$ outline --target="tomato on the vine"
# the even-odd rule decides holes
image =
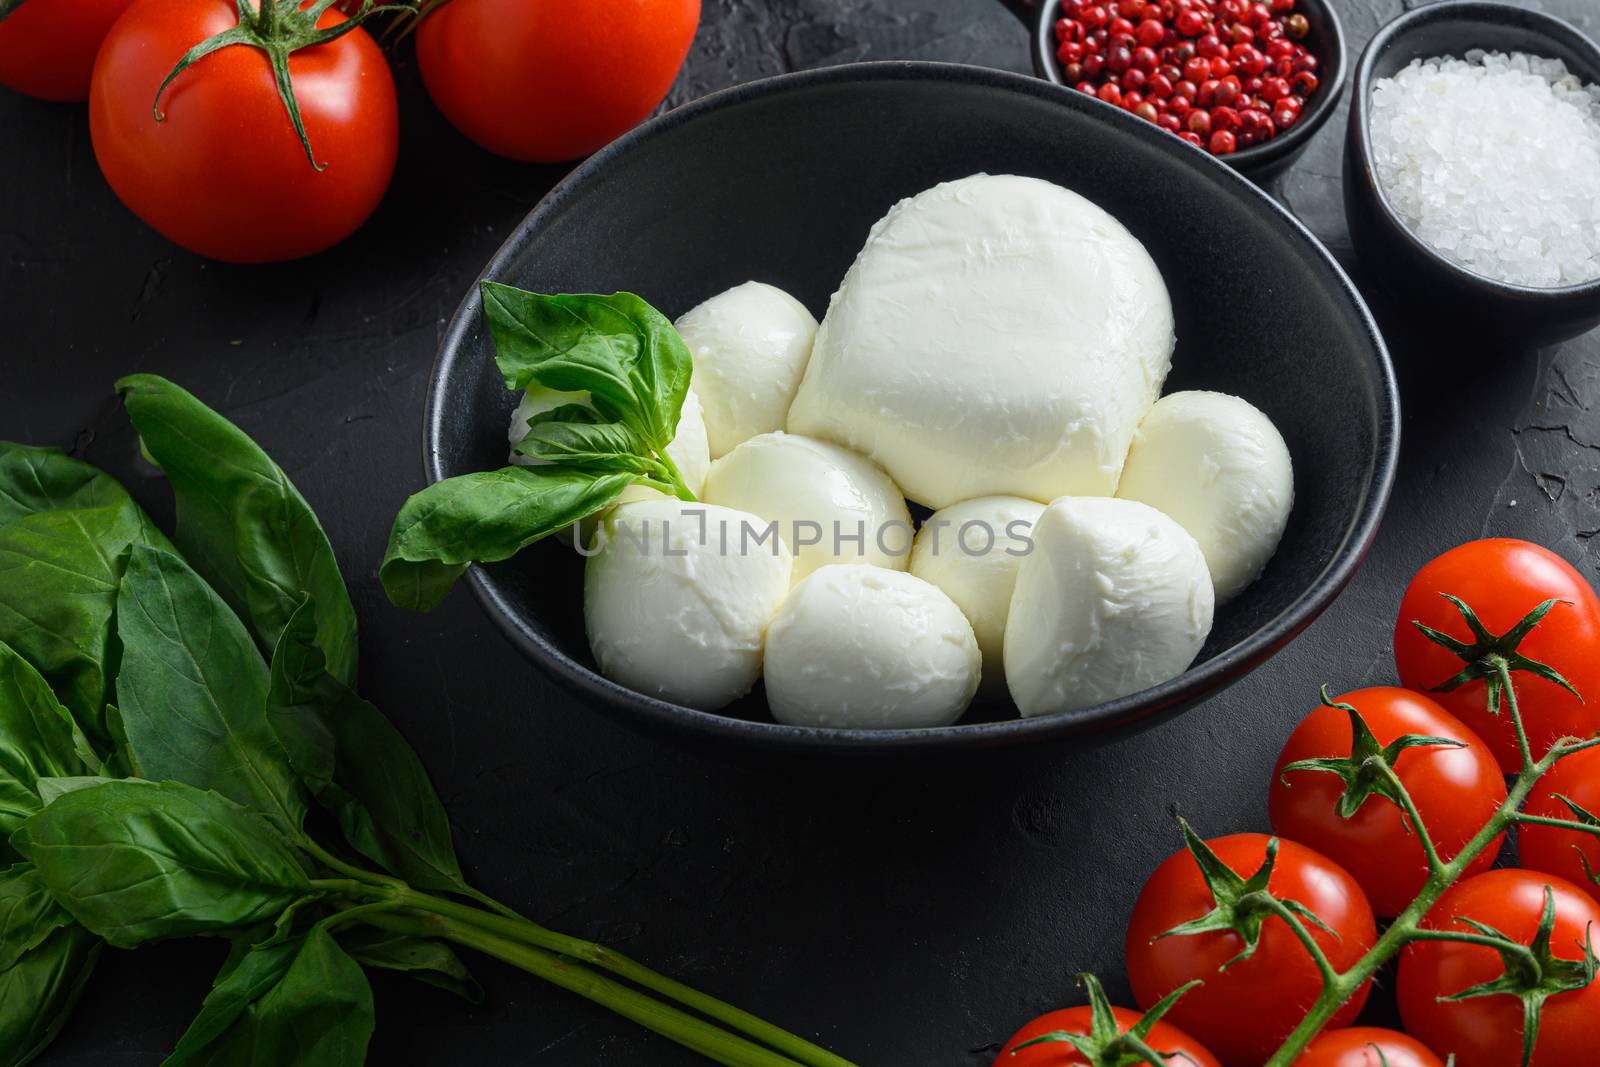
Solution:
[[[1457,1000],[1446,999],[1513,974],[1499,951],[1489,946],[1443,941],[1418,941],[1401,953],[1396,985],[1400,1009],[1406,1030],[1441,1055],[1454,1053],[1459,1067],[1511,1067],[1522,1062],[1524,1002],[1512,992],[1494,992]],[[1540,983],[1556,982],[1559,970],[1581,972],[1586,942],[1600,929],[1600,905],[1577,886],[1546,874],[1517,869],[1499,869],[1462,881],[1444,893],[1423,920],[1422,928],[1481,934],[1465,919],[1484,924],[1522,946],[1536,945],[1548,893],[1553,905],[1553,926],[1546,935],[1548,958],[1542,961]],[[1545,997],[1531,1067],[1592,1067],[1600,1053],[1600,982],[1586,981],[1579,972],[1558,975],[1569,988],[1535,994]]]
[[[1353,1027],[1322,1033],[1295,1061],[1295,1067],[1445,1067],[1445,1062],[1414,1037],[1392,1030],[1369,1027]]]
[[[1566,757],[1535,786],[1523,809],[1525,814],[1578,822],[1600,821],[1600,748],[1590,748]],[[1524,823],[1519,829],[1520,860],[1523,867],[1559,876],[1583,887],[1600,901],[1600,837],[1577,831]]]
[[[90,100],[91,133],[96,156],[111,187],[132,211],[171,241],[202,255],[235,263],[289,260],[321,251],[350,235],[378,205],[392,174],[397,156],[398,122],[394,85],[387,63],[371,37],[360,28],[292,52],[286,63],[304,124],[304,141],[292,122],[266,54],[254,45],[234,44],[210,52],[176,75],[159,97],[160,122],[151,111],[163,82],[191,48],[242,23],[232,0],[137,0],[108,36],[96,62]],[[319,17],[315,30],[331,32],[346,25],[346,17],[332,8]],[[295,10],[287,4],[288,14],[275,13],[276,27]]]
[[[687,54],[700,18],[700,0],[608,0],[604,3],[554,3],[547,0],[449,0],[427,12],[416,32],[417,61],[429,94],[446,118],[467,137],[491,152],[528,162],[559,162],[590,154],[644,120],[665,96]]]
[[[1341,865],[1362,887],[1378,916],[1395,916],[1411,903],[1426,881],[1427,866],[1420,842],[1394,799],[1385,794],[1386,776],[1353,756],[1353,727],[1347,711],[1325,704],[1310,713],[1292,733],[1281,754],[1270,785],[1269,800],[1273,829],[1284,837],[1306,844]],[[1392,768],[1411,797],[1442,859],[1450,860],[1479,832],[1505,800],[1508,790],[1492,753],[1480,738],[1431,699],[1400,687],[1371,687],[1335,697],[1335,703],[1355,706],[1370,733],[1365,743],[1386,747],[1407,734],[1462,742],[1463,748],[1421,744],[1400,750]],[[1285,773],[1287,765],[1307,760],[1352,761],[1336,771],[1299,769]],[[1499,848],[1498,838],[1467,868],[1470,874],[1491,868]],[[1340,812],[1341,801],[1361,804],[1347,817]]]
[[[1092,1021],[1090,1005],[1049,1012],[1029,1022],[1005,1044],[993,1067],[1077,1067],[1091,1062],[1069,1044],[1063,1043],[1036,1044],[1016,1052],[1018,1046],[1050,1033],[1058,1031],[1087,1035]],[[1147,1043],[1166,1058],[1170,1067],[1220,1067],[1219,1061],[1195,1040],[1176,1027],[1158,1020],[1147,1034]],[[1113,1006],[1112,1011],[1119,1030],[1125,1033],[1141,1020],[1141,1013]]]
[[[1248,938],[1231,929],[1165,935],[1177,927],[1212,914],[1218,901],[1193,853],[1182,850],[1159,866],[1140,893],[1126,934],[1128,972],[1137,1002],[1147,1007],[1180,986],[1196,979],[1205,982],[1186,993],[1168,1013],[1167,1020],[1194,1036],[1230,1067],[1258,1067],[1291,1033],[1324,988],[1315,962],[1284,919],[1274,914],[1258,920],[1259,942],[1247,956]],[[1301,920],[1337,971],[1347,969],[1371,948],[1376,938],[1375,917],[1358,883],[1337,864],[1304,846],[1281,840],[1265,892],[1308,910],[1329,929]],[[1224,866],[1243,880],[1257,874],[1269,858],[1271,837],[1243,832],[1206,842]],[[1371,986],[1366,983],[1332,1018],[1330,1027],[1347,1026],[1361,1010]]]
[[[0,84],[39,99],[66,102],[86,100],[89,94],[91,72],[102,40],[132,0],[27,0],[0,23]]]
[[[1489,744],[1505,773],[1515,773],[1522,765],[1511,716],[1503,707],[1496,716],[1487,710],[1494,678],[1485,667],[1486,657],[1518,655],[1555,671],[1576,689],[1576,694],[1525,666],[1512,670],[1513,685],[1535,760],[1563,736],[1589,737],[1600,728],[1600,597],[1572,566],[1549,550],[1524,541],[1496,538],[1462,544],[1431,561],[1413,578],[1402,599],[1394,637],[1395,661],[1404,686],[1429,692]],[[1558,600],[1527,636],[1499,641],[1484,638],[1503,638],[1544,602]],[[1461,655],[1429,638],[1415,623],[1421,623],[1466,646]],[[1458,597],[1476,616],[1485,631],[1476,634],[1461,611],[1446,596]],[[1448,692],[1434,692],[1467,670],[1471,676]]]

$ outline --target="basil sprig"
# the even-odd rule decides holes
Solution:
[[[666,450],[674,438],[692,372],[691,355],[670,320],[633,293],[542,295],[487,281],[481,287],[484,314],[495,347],[497,368],[513,393],[533,387],[586,395],[586,402],[565,404],[530,418],[528,435],[516,446],[517,453],[542,463],[443,479],[409,498],[397,517],[379,574],[391,602],[423,612],[437,605],[470,563],[502,561],[529,545],[609,506],[629,485],[642,484],[691,502],[695,498]]]
[[[171,937],[226,937],[233,949],[167,1064],[270,1063],[284,1067],[355,1067],[364,1061],[375,1018],[365,967],[393,970],[476,1001],[483,993],[452,946],[478,949],[600,1003],[718,1062],[756,1067],[849,1067],[827,1051],[597,945],[541,928],[469,885],[457,859],[448,816],[420,758],[390,721],[354,691],[355,615],[321,524],[284,474],[244,433],[189,394],[160,378],[139,375],[119,383],[145,453],[167,472],[177,498],[178,530],[169,542],[116,482],[85,464],[48,450],[0,444],[0,618],[0,1067],[16,1067],[40,1053],[67,1019],[105,943],[124,949]],[[592,414],[570,424],[608,429],[562,439],[660,444],[687,382],[645,350],[662,342],[642,337],[616,377],[655,398],[623,410],[597,385]],[[612,498],[638,477],[634,467],[605,467],[607,451],[568,444],[593,466],[540,468],[535,502],[565,493],[566,514]],[[561,381],[590,381],[602,343],[574,326],[563,343]],[[519,491],[510,478],[495,493]]]

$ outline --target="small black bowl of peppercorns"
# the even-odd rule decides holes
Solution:
[[[1001,0],[1032,29],[1034,65],[1038,74],[1144,118],[1264,184],[1281,173],[1305,150],[1316,131],[1336,108],[1347,72],[1343,30],[1329,0]]]

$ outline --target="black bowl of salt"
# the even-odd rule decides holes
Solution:
[[[1502,3],[1455,0],[1417,8],[1385,26],[1363,51],[1356,69],[1344,161],[1346,215],[1361,265],[1391,303],[1433,308],[1442,327],[1508,344],[1533,347],[1576,336],[1600,324],[1600,46],[1573,26],[1552,16]]]

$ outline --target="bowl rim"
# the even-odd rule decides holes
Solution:
[[[1427,244],[1409,226],[1391,202],[1377,176],[1372,150],[1371,121],[1371,93],[1376,65],[1383,55],[1407,34],[1429,24],[1448,21],[1477,22],[1492,26],[1510,19],[1536,35],[1559,41],[1577,51],[1588,52],[1600,84],[1600,44],[1566,20],[1537,10],[1491,0],[1440,0],[1405,12],[1380,28],[1363,50],[1357,62],[1351,88],[1350,137],[1360,161],[1361,180],[1370,191],[1386,228],[1398,235],[1407,246],[1438,267],[1452,280],[1483,293],[1523,303],[1582,302],[1600,297],[1600,277],[1577,284],[1552,287],[1529,286],[1501,281],[1468,269]]]
[[[1309,626],[1345,587],[1369,551],[1396,478],[1400,434],[1399,391],[1390,354],[1368,306],[1335,258],[1299,220],[1239,172],[1135,116],[1087,99],[1083,94],[1033,76],[964,64],[923,61],[883,61],[842,65],[760,79],[715,92],[651,120],[596,153],[561,180],[519,224],[468,289],[443,336],[427,388],[422,443],[425,475],[429,485],[445,477],[440,446],[450,399],[443,394],[446,380],[467,349],[463,342],[479,314],[479,282],[496,275],[524,252],[543,220],[560,209],[613,161],[704,114],[798,89],[889,81],[949,82],[1002,89],[1074,108],[1097,107],[1088,112],[1200,168],[1214,168],[1212,178],[1252,201],[1306,242],[1352,305],[1376,355],[1377,423],[1372,469],[1359,510],[1324,569],[1294,601],[1244,639],[1171,680],[1126,697],[1058,715],[936,727],[869,731],[797,726],[739,718],[678,705],[625,688],[572,658],[520,619],[481,565],[468,567],[467,582],[486,612],[515,648],[600,711],[621,711],[641,725],[691,733],[742,747],[831,756],[889,752],[906,753],[1033,744],[1123,727],[1152,725],[1238,680]]]
[[[1325,54],[1318,57],[1325,66],[1318,72],[1321,78],[1313,103],[1293,126],[1269,140],[1218,158],[1228,165],[1249,171],[1264,167],[1302,150],[1337,109],[1348,73],[1348,50],[1343,24],[1334,5],[1326,0],[1296,0],[1313,14],[1326,40]],[[1054,55],[1053,13],[1059,9],[1061,0],[1042,0],[1037,7],[1031,42],[1032,60],[1037,74],[1044,79],[1068,89]],[[1096,98],[1097,102],[1112,110],[1121,110]],[[1182,142],[1190,147],[1209,155],[1204,149]]]

